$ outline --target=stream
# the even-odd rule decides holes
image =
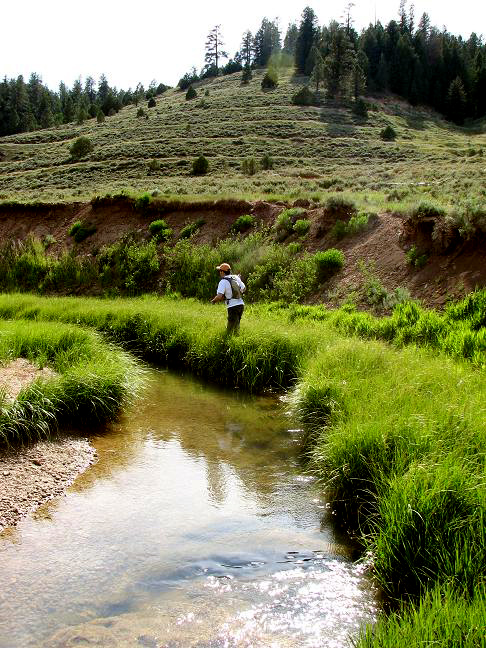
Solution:
[[[12,531],[0,536],[0,648],[73,648],[78,646],[169,648],[229,648],[346,647],[361,625],[374,620],[379,608],[378,596],[364,567],[353,562],[354,550],[346,536],[336,531],[322,491],[299,460],[299,436],[277,398],[252,396],[207,385],[187,376],[151,369],[144,392],[134,408],[92,441],[99,461],[78,478],[64,497],[50,501]]]

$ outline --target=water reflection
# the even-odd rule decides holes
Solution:
[[[0,591],[0,647],[57,646],[93,645],[112,646],[156,645],[186,646],[309,645],[343,645],[344,637],[361,622],[374,616],[374,597],[365,576],[348,561],[349,547],[333,532],[327,520],[325,503],[311,479],[302,475],[298,460],[296,439],[275,401],[215,389],[169,373],[153,371],[144,397],[130,414],[94,440],[100,460],[73,485],[68,495],[44,506],[36,517],[25,520],[15,533],[16,545],[8,534],[0,537],[3,586]]]

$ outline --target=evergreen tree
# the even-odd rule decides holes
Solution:
[[[308,69],[310,64],[308,60],[313,46],[317,40],[318,32],[316,15],[310,7],[306,7],[303,12],[301,21],[298,32],[295,49],[295,63],[297,74],[309,74],[312,68]]]
[[[324,81],[325,77],[325,66],[324,61],[318,49],[314,46],[313,58],[314,60],[314,66],[311,75],[310,81],[315,87],[316,92],[320,91],[319,90],[319,85]]]
[[[264,18],[259,29],[256,33],[254,39],[254,63],[258,66],[263,67],[267,65],[273,53],[279,51],[281,46],[280,39],[280,32],[277,23]]]
[[[293,57],[295,57],[296,45],[299,32],[297,25],[294,23],[290,23],[287,30],[284,40],[283,51]]]
[[[327,97],[337,99],[342,99],[350,95],[351,91],[351,80],[355,57],[353,47],[346,33],[345,29],[338,27],[334,32],[331,40],[329,53],[325,60],[325,76]]]
[[[209,32],[205,46],[206,50],[205,56],[206,68],[214,68],[217,77],[219,70],[219,63],[221,58],[227,58],[228,56],[226,52],[222,49],[224,45],[221,34],[221,25],[215,25],[213,29]]]
[[[462,80],[457,76],[451,83],[448,90],[446,103],[447,111],[447,117],[457,124],[461,124],[463,123],[466,111],[466,94]]]
[[[254,40],[251,31],[246,30],[243,35],[241,44],[240,53],[242,61],[242,65],[245,67],[250,67],[253,61],[254,49]]]

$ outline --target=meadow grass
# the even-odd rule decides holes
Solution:
[[[428,636],[440,589],[442,600],[447,600],[453,614],[461,615],[460,628],[475,620],[484,598],[481,587],[486,565],[484,522],[486,491],[484,486],[486,425],[486,373],[464,361],[459,362],[439,352],[410,346],[395,348],[382,341],[346,337],[336,327],[331,313],[307,305],[284,310],[277,305],[252,305],[245,310],[240,337],[225,337],[225,310],[192,300],[147,297],[135,299],[51,298],[14,294],[0,296],[0,316],[5,317],[73,323],[91,326],[148,360],[190,370],[202,377],[225,385],[256,391],[268,389],[289,390],[286,400],[289,411],[301,420],[306,430],[303,441],[310,467],[327,490],[338,521],[354,532],[372,559],[374,574],[386,594],[398,604],[404,616],[405,632],[410,632],[411,619],[419,619],[414,637]],[[383,645],[390,645],[397,631],[393,615],[377,625]],[[470,315],[479,326],[475,307],[470,303],[449,311],[450,319]],[[444,623],[433,629],[442,646],[458,630]],[[361,638],[363,645],[372,645],[369,633]]]
[[[59,428],[68,426],[82,428],[115,419],[122,407],[128,404],[135,394],[140,383],[141,371],[133,359],[124,352],[101,340],[97,332],[66,324],[17,320],[0,322],[0,362],[5,365],[17,358],[25,358],[39,368],[46,366],[54,371],[55,375],[49,379],[41,378],[23,388],[15,400],[7,399],[5,392],[0,407],[0,444],[24,442],[47,435]]]

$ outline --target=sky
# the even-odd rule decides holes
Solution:
[[[226,51],[231,57],[239,49],[243,32],[249,29],[255,34],[264,17],[278,19],[283,36],[290,21],[299,23],[305,5],[313,8],[321,25],[342,17],[349,0],[320,2],[284,0],[247,0],[243,2],[170,0],[133,0],[127,3],[111,0],[84,0],[80,3],[63,0],[22,0],[2,5],[2,26],[0,40],[0,77],[14,78],[22,74],[25,80],[35,71],[49,88],[56,91],[61,80],[71,87],[76,78],[92,76],[96,80],[105,73],[111,86],[127,89],[141,82],[147,87],[152,80],[175,86],[182,75],[194,66],[200,71],[204,63],[204,48],[207,35],[216,24],[220,24]],[[424,12],[428,13],[432,24],[440,29],[445,26],[450,33],[468,38],[472,31],[484,36],[486,32],[486,2],[482,0],[464,0],[457,2],[442,0],[415,0],[414,7],[416,23]],[[357,31],[378,19],[384,24],[398,17],[399,0],[355,0],[352,15]]]

